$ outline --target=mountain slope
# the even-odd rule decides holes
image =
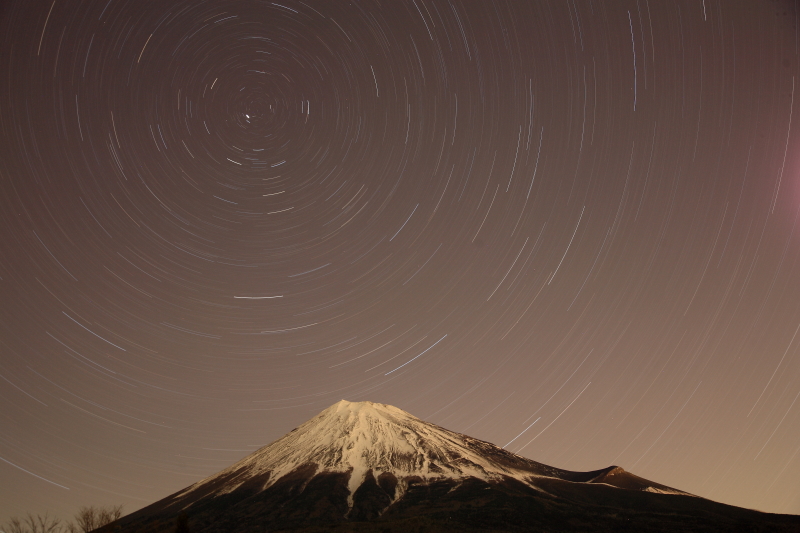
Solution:
[[[800,521],[718,504],[639,477],[614,466],[591,472],[573,472],[554,468],[510,453],[492,444],[427,423],[395,407],[368,402],[340,401],[279,439],[219,473],[118,521],[122,531],[170,531],[179,512],[189,513],[194,531],[211,532],[316,528],[361,531],[412,528],[434,531],[458,526],[460,530],[534,531],[557,527],[562,531],[616,529],[633,523],[657,532],[661,526],[689,531],[722,531],[743,523],[768,523],[782,531],[782,520],[800,532]]]

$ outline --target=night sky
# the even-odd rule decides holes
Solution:
[[[799,17],[791,1],[456,1],[6,0],[0,8],[0,520],[29,511],[69,516],[81,505],[123,504],[129,513],[228,466],[340,400],[386,402],[451,430],[481,438],[545,464],[579,471],[618,465],[643,477],[718,501],[773,512],[800,513],[800,122]]]

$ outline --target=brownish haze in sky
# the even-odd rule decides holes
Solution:
[[[648,479],[722,502],[775,512],[800,513],[800,118],[798,15],[790,2],[633,0],[628,2],[258,1],[9,0],[0,13],[0,518],[30,510],[70,514],[78,505],[124,503],[129,512],[222,469],[343,398],[388,403],[447,428],[493,442],[539,462],[578,471],[616,464]]]

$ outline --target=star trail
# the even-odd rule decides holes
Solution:
[[[128,513],[221,470],[341,399],[388,403],[451,430],[467,433],[549,465],[583,472],[616,464],[643,477],[724,503],[774,512],[800,513],[800,135],[794,118],[800,74],[800,14],[790,1],[486,1],[9,0],[0,9],[0,520],[30,511],[70,516],[79,505],[123,504]]]

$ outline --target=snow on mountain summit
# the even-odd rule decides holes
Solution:
[[[302,465],[316,465],[316,472],[351,472],[348,486],[351,497],[371,469],[375,477],[387,471],[401,479],[413,476],[426,481],[445,478],[455,479],[473,477],[486,480],[513,477],[523,480],[533,474],[547,475],[552,473],[531,471],[550,468],[521,458],[482,441],[427,423],[396,407],[372,402],[351,402],[342,400],[277,440],[221,472],[186,489],[182,495],[188,495],[206,485],[215,487],[217,495],[231,492],[251,478],[270,473],[262,491],[284,476]],[[497,460],[487,459],[487,450],[498,456]]]
[[[325,531],[342,525],[341,530],[376,531],[460,531],[560,531],[565,524],[570,531],[612,531],[631,528],[643,531],[734,531],[743,523],[765,523],[764,531],[797,531],[796,522],[773,514],[777,521],[756,512],[724,506],[639,477],[615,465],[586,473],[554,468],[514,454],[492,444],[425,422],[396,407],[372,402],[350,402],[342,400],[280,438],[224,470],[122,518],[113,531],[170,533],[182,512],[191,518],[193,531],[210,533],[312,530]]]
[[[348,503],[352,508],[353,496],[369,474],[377,478],[384,472],[395,476],[399,482],[395,500],[402,497],[408,480],[425,483],[443,479],[460,480],[475,478],[490,482],[513,478],[537,490],[535,478],[546,477],[581,482],[604,482],[599,479],[608,474],[610,469],[588,473],[572,472],[551,467],[516,455],[489,443],[436,426],[393,406],[365,401],[353,402],[342,400],[275,441],[219,473],[199,482],[176,495],[176,500],[191,499],[192,494],[202,493],[217,496],[232,492],[246,483],[252,490],[254,481],[261,492],[291,473],[310,468],[309,477],[324,473],[349,473],[348,487],[349,491]]]

